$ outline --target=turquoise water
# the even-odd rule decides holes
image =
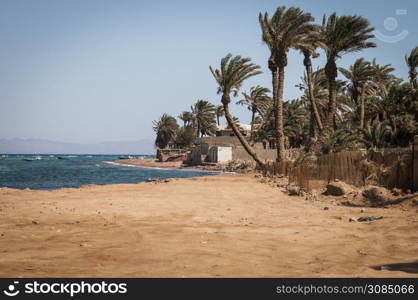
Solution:
[[[217,173],[191,170],[157,169],[123,166],[112,163],[112,162],[119,159],[119,155],[41,155],[42,160],[26,161],[23,158],[34,158],[34,155],[10,155],[4,156],[0,155],[0,187],[6,187],[22,189],[26,188],[42,190],[48,190],[66,187],[78,187],[89,184],[95,184],[99,185],[121,183],[136,183],[146,181],[150,178],[156,178],[160,179],[171,178],[185,178],[211,175]],[[58,160],[58,156],[64,158]]]

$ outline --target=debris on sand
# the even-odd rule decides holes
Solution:
[[[401,190],[397,188],[393,188],[391,191],[394,196],[400,196],[402,194],[402,190]]]
[[[360,255],[367,255],[367,252],[363,250],[359,249],[361,250],[357,250],[357,253]]]
[[[296,186],[292,185],[288,185],[286,188],[286,191],[287,189],[289,195],[291,196],[295,196],[300,195],[300,188]]]
[[[390,201],[392,198],[392,194],[386,188],[377,186],[367,186],[363,191],[362,195],[369,201],[376,204],[381,204],[385,202]]]
[[[356,220],[359,222],[369,222],[377,220],[383,219],[383,216],[376,217],[372,216],[368,216],[364,217],[361,217]]]
[[[148,178],[146,182],[155,184],[162,183],[167,183],[171,181],[173,180],[169,178],[165,179],[149,178]]]
[[[383,216],[376,217],[374,216],[367,216],[363,217],[358,217],[360,218],[351,217],[349,218],[349,222],[369,222],[377,220],[383,219]]]
[[[347,193],[347,189],[346,184],[338,180],[334,180],[336,181],[330,182],[326,187],[326,191],[323,193],[326,195],[337,196],[341,196],[346,194]]]

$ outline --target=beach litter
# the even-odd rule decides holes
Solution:
[[[383,219],[383,216],[378,217],[372,216],[364,216],[366,217],[355,218],[353,217],[349,218],[349,222],[369,222],[377,220]]]
[[[148,178],[146,182],[155,184],[162,183],[167,183],[171,181],[173,180],[169,178],[165,179],[149,178]]]

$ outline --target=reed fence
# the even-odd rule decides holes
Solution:
[[[267,176],[273,176],[281,174],[289,177],[289,182],[310,190],[322,187],[331,181],[337,179],[356,186],[364,186],[368,184],[376,184],[391,188],[400,188],[405,189],[412,188],[413,182],[413,157],[411,148],[402,148],[389,151],[345,151],[327,154],[320,157],[314,162],[301,159],[294,162],[287,161],[281,162],[268,162],[263,174]]]

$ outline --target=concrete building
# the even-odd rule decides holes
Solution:
[[[221,126],[216,132],[216,136],[212,136],[199,138],[196,139],[195,145],[188,155],[185,163],[192,164],[212,163],[225,162],[231,160],[252,160],[239,140],[234,134],[233,131],[225,126]],[[276,160],[276,151],[271,143],[254,143],[252,146],[262,160]],[[249,140],[250,136],[250,125],[243,124],[239,124],[241,129],[241,133]]]

